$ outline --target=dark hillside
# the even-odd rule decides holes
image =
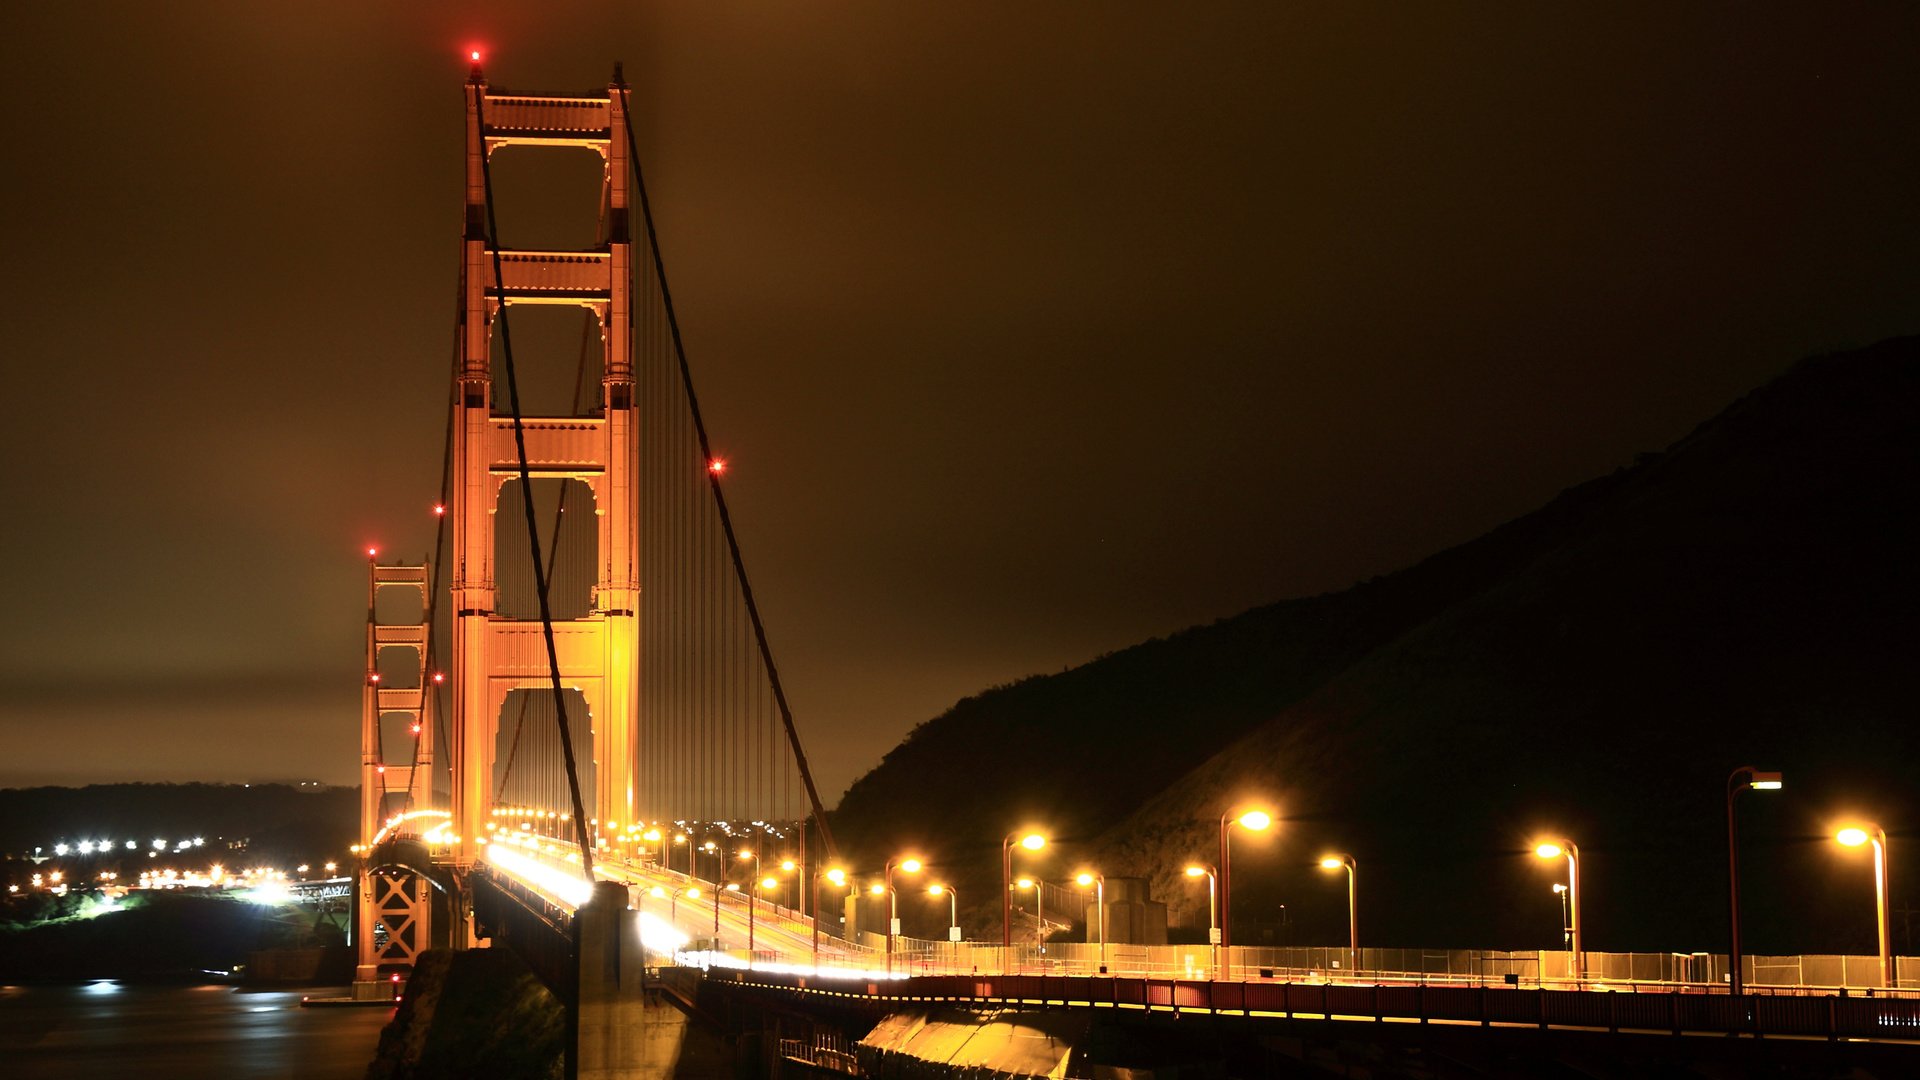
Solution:
[[[985,859],[983,896],[997,892],[991,845],[1026,812],[1066,833],[1124,820],[1094,845],[1106,871],[1152,873],[1180,919],[1204,921],[1203,894],[1175,876],[1184,860],[1211,857],[1216,816],[1240,792],[1272,795],[1288,820],[1277,840],[1236,847],[1236,915],[1277,920],[1283,902],[1298,941],[1342,938],[1345,906],[1337,881],[1309,868],[1324,846],[1351,849],[1360,858],[1362,934],[1376,944],[1535,945],[1558,937],[1552,868],[1517,853],[1536,829],[1562,828],[1583,845],[1590,948],[1724,948],[1724,827],[1721,786],[1728,769],[1747,760],[1787,770],[1788,791],[1746,799],[1750,947],[1761,951],[1871,949],[1871,886],[1861,861],[1824,840],[1831,816],[1849,808],[1880,818],[1894,834],[1896,905],[1906,869],[1899,832],[1920,813],[1911,767],[1920,744],[1905,678],[1916,650],[1913,498],[1919,473],[1920,341],[1905,339],[1802,363],[1662,453],[1566,493],[1539,511],[1409,569],[1332,596],[1282,603],[968,700],[921,728],[848,793],[835,824],[850,845],[873,852],[906,842]]]

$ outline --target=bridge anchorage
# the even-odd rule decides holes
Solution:
[[[1432,951],[1345,948],[1338,963],[1247,946],[1129,946],[1101,946],[987,944],[863,933],[820,909],[823,894],[854,906],[860,884],[838,860],[749,583],[691,378],[636,157],[627,90],[618,70],[604,91],[527,95],[492,88],[476,65],[466,85],[466,190],[445,459],[433,555],[415,564],[382,563],[370,550],[366,677],[363,693],[357,996],[386,997],[429,947],[505,947],[519,956],[570,1010],[569,1074],[602,1077],[660,1074],[675,1052],[672,1017],[754,1016],[768,1055],[844,1072],[863,1068],[863,1054],[909,1053],[922,1032],[991,1044],[1063,1046],[1058,1062],[1022,1062],[1018,1070],[1058,1074],[1087,1024],[1170,1020],[1260,1057],[1279,1037],[1387,1039],[1390,1030],[1677,1039],[1687,1035],[1891,1042],[1920,1037],[1920,998],[1725,993],[1726,984],[1688,974],[1599,976],[1586,969],[1474,953],[1471,970],[1431,970]],[[494,165],[591,153],[599,166],[596,242],[507,249],[499,241]],[[580,318],[571,404],[540,415],[522,409],[534,366],[515,364],[513,314]]]

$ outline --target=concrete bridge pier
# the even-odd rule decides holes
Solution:
[[[629,907],[627,887],[615,882],[595,882],[592,898],[574,916],[578,976],[572,1020],[567,1075],[582,1080],[668,1080],[673,1074],[685,1033],[685,1016],[647,991],[645,952],[636,913]]]

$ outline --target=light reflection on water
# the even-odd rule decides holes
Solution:
[[[301,992],[238,992],[227,986],[155,986],[100,980],[70,986],[0,986],[0,1072],[10,1080],[98,1075],[111,1068],[117,1075],[291,1078],[298,1080],[358,1080],[371,1060],[380,1030],[392,1015],[391,1007],[301,1008]]]

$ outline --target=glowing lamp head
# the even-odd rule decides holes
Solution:
[[[1031,833],[1019,839],[1020,846],[1030,851],[1038,851],[1045,847],[1047,841],[1045,837],[1037,833]]]
[[[643,834],[643,838],[651,842],[657,842],[661,839],[662,835],[658,829],[649,829]]]
[[[1756,790],[1781,790],[1783,786],[1783,775],[1778,772],[1772,772],[1754,771],[1751,775],[1750,786]]]
[[[690,899],[698,899],[701,895],[701,890],[697,887],[690,887],[685,890],[685,895]]]
[[[869,888],[870,894],[877,896],[884,895],[887,891],[885,885],[878,883],[874,883]]]
[[[1082,886],[1090,886],[1094,884],[1096,879],[1093,874],[1087,872],[1083,872],[1076,875],[1075,882]]]
[[[1864,829],[1857,827],[1849,827],[1839,831],[1836,835],[1837,842],[1845,846],[1854,847],[1865,845],[1870,839],[1868,832]]]
[[[797,865],[793,859],[783,859],[780,865],[780,869],[785,872],[791,872],[795,870]]]
[[[1186,867],[1184,871],[1187,877],[1197,878],[1206,876],[1208,872],[1205,868],[1196,865]]]
[[[847,880],[845,871],[839,868],[833,868],[828,870],[825,874],[826,879],[831,883],[837,886],[844,886]]]
[[[1022,877],[1015,882],[1016,886],[1023,889],[1031,889],[1035,887],[1034,879]]]
[[[1343,860],[1334,856],[1327,856],[1319,860],[1319,866],[1323,869],[1331,870],[1343,868],[1344,864]]]
[[[780,883],[776,878],[769,876],[760,881],[760,886],[765,889],[773,889],[778,887]]]
[[[1559,857],[1566,852],[1561,844],[1553,842],[1543,842],[1536,846],[1533,853],[1538,857],[1544,859],[1551,859]]]
[[[1262,831],[1270,827],[1272,823],[1272,818],[1267,812],[1259,810],[1252,810],[1241,815],[1237,820],[1240,825],[1252,831]]]
[[[908,858],[898,864],[898,868],[903,871],[909,873],[916,873],[920,871],[923,865],[920,859],[914,858]]]
[[[740,860],[752,860],[755,856],[753,851],[744,849],[736,853],[736,858]]]
[[[947,891],[945,885],[938,883],[928,886],[928,893],[934,896],[938,896],[942,895]]]
[[[667,894],[665,889],[660,886],[654,886],[649,891],[649,895],[657,899],[662,898],[666,898]]]

